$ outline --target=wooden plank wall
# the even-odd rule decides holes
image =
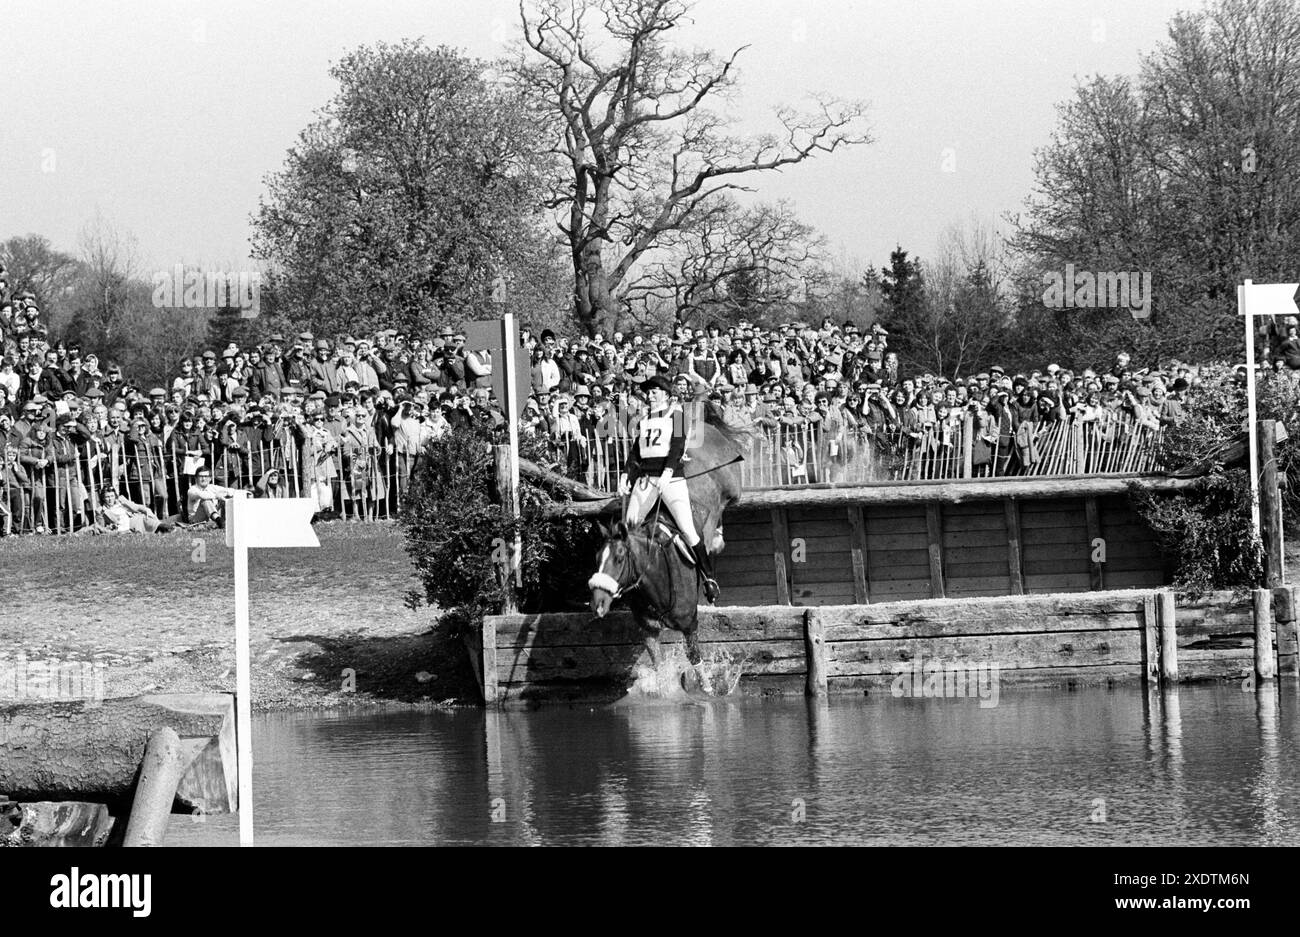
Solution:
[[[944,505],[943,510],[943,547],[946,593],[950,597],[994,596],[1013,594],[1008,558],[1008,538],[1004,505],[999,502],[976,502],[967,504]]]
[[[844,507],[791,508],[787,511],[789,536],[791,540],[791,599],[794,606],[854,604],[855,599],[851,526]]]
[[[1157,588],[1169,582],[1172,570],[1166,570],[1167,562],[1156,542],[1154,532],[1132,511],[1124,497],[1097,498],[1100,514],[1101,534],[1105,541],[1106,557],[1104,572],[1106,588]]]
[[[748,606],[772,605],[778,602],[773,554],[773,530],[769,511],[728,513],[724,519],[723,533],[726,544],[725,549],[716,557],[716,570],[719,582],[725,584],[723,600],[727,605]]]
[[[887,692],[901,668],[934,664],[996,667],[1002,684],[1059,685],[1146,680],[1154,684],[1167,669],[1178,681],[1244,677],[1255,670],[1252,599],[1223,591],[1176,604],[1172,645],[1164,651],[1156,635],[1166,623],[1169,592],[1111,590],[1081,594],[988,597],[859,604],[700,609],[700,640],[705,659],[736,661],[741,691],[790,693],[862,690]],[[602,621],[577,613],[488,616],[482,642],[485,698],[494,701],[561,700],[610,700],[666,685],[651,666],[641,635],[627,612],[615,612]],[[1280,674],[1295,674],[1296,644],[1293,601],[1276,603],[1277,637],[1274,652]],[[685,658],[681,635],[664,631],[661,653],[682,670]],[[810,654],[821,665],[808,680]]]
[[[1150,530],[1130,509],[1123,495],[1096,499],[990,500],[951,504],[842,505],[728,512],[723,525],[727,547],[716,559],[723,606],[786,604],[813,606],[874,603],[916,599],[1078,592],[1120,588],[1158,588],[1168,583],[1170,572]]]
[[[900,504],[865,507],[869,602],[875,603],[912,599],[926,599],[931,597],[931,590],[926,511],[923,505]]]

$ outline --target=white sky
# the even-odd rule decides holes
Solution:
[[[0,0],[0,238],[32,232],[47,235],[59,249],[74,250],[78,230],[98,212],[135,236],[147,271],[180,262],[247,267],[249,224],[266,174],[277,169],[299,132],[335,91],[327,68],[358,44],[416,36],[492,58],[518,33],[516,3],[506,0],[208,0]],[[925,258],[947,224],[974,216],[992,221],[1019,207],[1030,189],[1032,151],[1049,140],[1056,103],[1069,97],[1077,76],[1137,73],[1139,57],[1165,38],[1169,17],[1201,0],[802,0],[699,0],[687,43],[726,51],[750,43],[741,61],[743,127],[757,131],[775,127],[769,108],[818,90],[867,101],[875,143],[760,178],[760,198],[791,198],[804,220],[817,226],[846,257],[880,266],[896,242]],[[941,171],[945,148],[954,149],[956,172]]]

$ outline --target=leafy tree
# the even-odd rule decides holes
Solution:
[[[1040,318],[1038,325],[1056,328],[1052,343],[1101,359],[1119,348],[1146,349],[1146,361],[1175,356],[1201,361],[1242,354],[1241,328],[1235,318],[1235,286],[1245,277],[1261,282],[1290,277],[1300,245],[1300,10],[1294,0],[1219,0],[1199,12],[1179,14],[1170,22],[1169,39],[1144,59],[1139,78],[1095,77],[1077,87],[1074,98],[1059,107],[1058,125],[1050,143],[1035,155],[1035,191],[1018,217],[1015,244],[1032,272],[1062,271],[1068,262],[1078,270],[1150,272],[1154,307],[1150,319],[1136,320],[1124,311],[1093,310]]]
[[[507,281],[507,308],[525,314],[539,298],[564,301],[555,260],[539,242],[551,239],[541,228],[537,123],[520,95],[494,76],[490,66],[445,47],[430,49],[417,40],[358,48],[330,70],[340,90],[289,152],[284,169],[272,176],[254,219],[254,254],[269,264],[263,290],[269,311],[325,333],[392,327],[427,334],[440,324],[484,316],[497,275]]]
[[[78,260],[71,255],[54,249],[47,237],[36,234],[11,237],[0,245],[0,265],[6,269],[10,288],[13,293],[29,290],[33,293],[47,323],[54,321],[66,304],[67,293],[73,280],[79,272]]]

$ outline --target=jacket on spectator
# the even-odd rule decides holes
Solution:
[[[336,394],[341,388],[335,364],[331,360],[322,361],[314,359],[307,363],[307,386],[312,391],[322,391],[328,395]]]
[[[283,371],[279,362],[264,361],[252,369],[248,381],[248,388],[250,395],[254,398],[259,398],[266,395],[273,395],[278,396],[283,388],[287,384]]]

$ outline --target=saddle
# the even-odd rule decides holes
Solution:
[[[675,523],[668,515],[659,518],[651,535],[653,542],[662,545],[670,545],[674,547],[679,555],[691,568],[695,568],[697,564],[693,551],[685,542]]]

